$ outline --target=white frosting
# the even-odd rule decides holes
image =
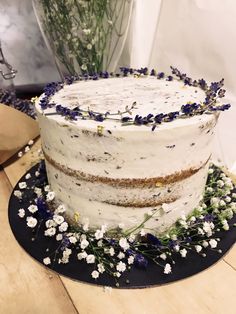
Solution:
[[[144,188],[130,187],[125,189],[105,183],[93,183],[86,180],[76,181],[74,177],[66,174],[47,163],[48,179],[59,200],[66,203],[72,216],[74,212],[80,211],[81,217],[89,217],[92,227],[108,221],[111,227],[117,226],[122,221],[129,227],[142,221],[145,213],[151,208],[143,207],[123,207],[122,203],[138,200],[152,200],[154,195],[161,193],[160,197],[164,200],[171,197],[178,199],[170,204],[170,213],[161,212],[158,222],[154,220],[152,226],[162,231],[167,228],[181,215],[182,211],[189,212],[197,205],[205,184],[207,169],[205,165],[211,154],[211,147],[214,126],[217,119],[214,114],[205,114],[185,119],[178,119],[169,123],[161,123],[153,133],[150,126],[122,126],[120,122],[111,120],[100,122],[89,120],[80,120],[72,122],[59,115],[51,115],[45,116],[37,103],[38,116],[41,132],[43,149],[48,156],[58,164],[66,168],[91,176],[114,179],[146,179],[162,177],[191,169],[203,168],[188,178],[162,187]],[[118,110],[123,111],[126,105],[130,106],[136,100],[138,109],[132,110],[132,116],[163,113],[180,110],[181,106],[190,101],[200,102],[204,100],[205,96],[204,92],[199,88],[184,86],[182,82],[159,80],[153,77],[144,77],[138,78],[127,77],[119,78],[104,79],[97,81],[82,81],[66,86],[52,97],[51,101],[72,108],[79,105],[81,109],[87,110],[88,106],[92,111],[116,113]],[[104,127],[102,137],[97,134],[97,125]],[[45,113],[54,112],[55,108],[48,108]],[[120,206],[112,205],[107,203],[119,203]],[[171,193],[167,192],[170,188]]]

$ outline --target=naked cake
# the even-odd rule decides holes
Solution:
[[[185,76],[181,78],[177,70],[173,70],[178,77],[166,76],[161,72],[157,74],[153,71],[149,74],[145,71],[126,70],[121,76],[107,74],[69,78],[65,83],[50,84],[36,104],[44,155],[49,183],[55,194],[55,202],[62,203],[66,206],[70,220],[77,223],[89,220],[90,226],[95,229],[105,224],[112,230],[122,223],[128,229],[138,225],[145,220],[145,216],[155,211],[155,217],[147,221],[145,228],[155,229],[157,234],[166,231],[183,214],[188,215],[197,207],[202,197],[206,181],[211,154],[214,131],[218,116],[216,105],[220,111],[226,109],[217,102],[212,100],[221,86],[219,82],[217,86],[207,86],[204,80],[194,81]]]

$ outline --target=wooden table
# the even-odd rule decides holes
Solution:
[[[9,197],[14,186],[22,175],[37,161],[40,141],[37,141],[29,152],[19,159],[13,160],[0,171],[0,299],[0,314],[42,314],[46,313],[55,314],[63,313],[68,314],[78,313],[83,314],[121,314],[170,314],[178,313],[197,314],[204,313],[223,314],[236,313],[236,246],[234,246],[228,254],[215,265],[193,277],[168,285],[153,288],[132,290],[123,290],[113,289],[109,292],[103,288],[73,281],[53,273],[30,258],[18,244],[14,238],[9,226],[7,213]]]

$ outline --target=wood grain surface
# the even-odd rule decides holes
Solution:
[[[234,246],[228,254],[215,265],[204,271],[190,278],[164,286],[133,290],[120,290],[116,289],[108,290],[104,288],[74,281],[55,274],[32,259],[18,244],[14,238],[9,226],[7,213],[9,197],[13,187],[20,178],[39,158],[40,139],[38,140],[29,152],[19,159],[15,157],[0,171],[0,228],[1,232],[0,251],[0,314],[42,314],[46,313],[55,314],[59,313],[72,314],[76,313],[85,314],[184,314],[198,313],[227,314],[236,314],[236,247]]]

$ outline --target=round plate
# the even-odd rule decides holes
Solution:
[[[150,261],[146,269],[141,269],[134,267],[131,270],[124,273],[119,280],[119,288],[142,288],[161,285],[177,281],[194,275],[202,271],[211,266],[223,257],[224,254],[229,250],[236,240],[236,235],[235,230],[232,226],[229,231],[217,232],[214,236],[221,239],[218,249],[222,250],[222,253],[210,249],[206,250],[206,256],[205,258],[194,252],[189,252],[187,258],[181,258],[179,254],[174,255],[175,265],[172,266],[172,273],[167,275],[163,273],[163,269]],[[11,195],[9,203],[9,221],[13,233],[20,246],[31,256],[45,267],[42,261],[47,256],[55,252],[58,247],[58,242],[53,238],[45,237],[44,232],[43,223],[37,230],[33,230],[26,225],[26,221],[18,216],[18,210],[21,208],[26,208],[32,203],[32,190],[29,188],[34,185],[35,181],[39,179],[34,175],[38,168],[38,163],[27,172],[31,174],[31,179],[25,180],[25,174],[18,182]],[[56,262],[47,267],[51,269],[59,274],[81,282],[105,286],[117,287],[114,278],[104,273],[96,281],[90,276],[94,268],[82,261],[78,261],[75,251],[70,257],[69,263],[65,264],[59,264]],[[14,195],[14,191],[19,189],[18,184],[20,181],[27,181],[27,188],[24,192],[25,196],[21,201]],[[230,225],[236,223],[236,214],[229,222]]]

